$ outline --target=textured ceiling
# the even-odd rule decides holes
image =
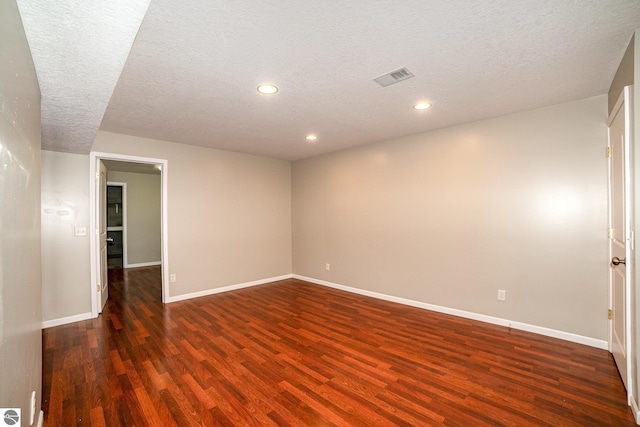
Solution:
[[[449,0],[387,0],[306,2],[290,0],[151,0],[132,47],[131,41],[146,5],[123,0],[114,2],[57,0],[44,8],[70,12],[63,23],[56,22],[59,16],[40,12],[42,1],[19,0],[21,12],[25,3],[33,8],[24,19],[43,93],[43,148],[88,153],[97,128],[108,131],[293,160],[372,142],[606,93],[634,30],[640,26],[640,0]],[[405,65],[416,77],[387,87],[381,87],[371,79]],[[281,90],[270,97],[258,94],[255,87],[264,82],[275,83]],[[431,102],[434,108],[419,112],[411,108],[419,99]],[[312,132],[320,138],[312,144],[303,137]],[[116,37],[105,36],[101,29],[116,29]],[[104,56],[114,49],[117,57]]]
[[[55,151],[88,153],[92,144],[136,34],[149,4],[149,0],[54,0],[50,1],[34,0],[17,0],[39,81],[42,98],[42,148]]]

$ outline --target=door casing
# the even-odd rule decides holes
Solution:
[[[90,152],[90,231],[89,235],[90,241],[90,260],[91,272],[90,289],[92,313],[93,319],[99,315],[99,294],[96,290],[99,283],[99,275],[101,275],[99,241],[97,232],[99,221],[99,201],[98,194],[99,160],[112,160],[138,163],[157,164],[161,166],[161,184],[162,188],[161,205],[161,258],[162,280],[162,302],[165,303],[169,297],[169,272],[168,268],[169,262],[168,239],[168,160],[163,159],[99,152]]]

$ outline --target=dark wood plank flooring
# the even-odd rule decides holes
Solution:
[[[555,339],[355,295],[293,279],[166,305],[160,302],[160,268],[150,267],[110,272],[111,296],[103,314],[96,319],[43,330],[43,402],[46,426],[419,426],[440,425],[463,426],[635,426],[618,373],[608,352]]]

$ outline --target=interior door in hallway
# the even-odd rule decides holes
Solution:
[[[630,316],[629,286],[630,280],[630,267],[626,261],[631,259],[630,255],[631,231],[630,227],[629,196],[630,185],[629,168],[629,102],[628,97],[630,92],[626,87],[610,117],[609,124],[609,208],[610,288],[610,350],[615,360],[623,382],[629,391],[631,383],[629,362],[630,358],[630,331],[628,323]]]

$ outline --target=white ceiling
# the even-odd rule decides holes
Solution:
[[[17,0],[40,84],[42,117],[42,147],[49,150],[82,153],[89,152],[108,103],[150,0],[56,0],[52,1],[34,0]]]
[[[148,1],[18,0],[41,86],[43,109],[43,149],[89,153],[97,128],[108,131],[293,160],[363,144],[606,93],[634,30],[640,27],[640,0],[408,0],[326,1],[262,0],[154,0]],[[416,77],[387,87],[381,87],[371,79],[405,65]],[[265,81],[278,85],[280,92],[269,96],[257,94],[256,87]],[[419,100],[431,101],[433,109],[417,112],[411,106]],[[312,144],[303,138],[313,132],[320,138]]]

